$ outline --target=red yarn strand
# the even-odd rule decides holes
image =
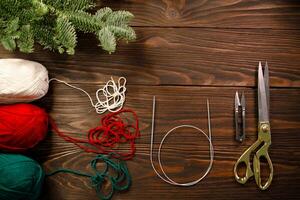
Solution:
[[[86,152],[101,154],[106,154],[113,153],[114,157],[126,160],[130,159],[134,156],[135,152],[135,139],[140,136],[138,118],[135,112],[129,109],[124,109],[114,113],[110,113],[104,116],[100,121],[100,126],[90,129],[87,134],[87,140],[73,137],[59,130],[53,119],[50,118],[50,122],[54,131],[61,137],[65,140],[74,144]],[[121,116],[124,113],[129,113],[133,115],[134,123],[125,123]],[[121,144],[129,144],[130,148],[129,152],[124,153],[116,150]]]

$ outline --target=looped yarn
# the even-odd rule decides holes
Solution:
[[[60,131],[52,119],[51,121],[52,127],[55,132],[65,140],[73,143],[85,151],[95,153],[102,154],[106,154],[113,153],[112,156],[116,158],[120,158],[125,160],[130,159],[134,156],[135,150],[135,139],[139,137],[140,133],[138,123],[138,119],[136,114],[134,111],[127,109],[128,110],[123,109],[115,113],[110,113],[105,116],[101,119],[100,126],[90,129],[87,135],[87,139],[75,138],[64,133]],[[134,123],[127,123],[122,119],[121,114],[125,113],[133,114]],[[116,150],[123,144],[129,144],[130,148],[129,152],[125,153]]]
[[[0,150],[12,152],[22,152],[34,147],[36,145],[42,140],[44,139],[48,131],[48,115],[43,109],[31,104],[14,104],[10,105],[4,105],[0,106]]]
[[[96,96],[97,102],[95,103],[94,104],[93,100],[88,92],[81,88],[75,86],[64,81],[54,78],[50,79],[49,82],[54,81],[56,81],[64,84],[70,87],[78,90],[81,91],[87,95],[89,99],[91,104],[95,109],[96,113],[101,114],[105,113],[107,111],[112,112],[116,112],[120,111],[123,107],[125,101],[126,85],[127,80],[123,77],[119,77],[117,85],[115,82],[112,77],[102,88],[101,88],[96,91]]]
[[[31,61],[20,59],[0,59],[0,103],[5,104],[30,102],[39,99],[45,95],[48,91],[49,86],[48,81],[48,71],[44,66],[39,63]]]
[[[43,170],[41,166],[35,161],[29,158],[22,155],[16,154],[9,154],[1,153],[0,156],[0,200],[38,200],[41,192],[44,179],[45,175]]]
[[[59,173],[68,173],[82,176],[89,177],[91,181],[92,186],[94,187],[99,198],[103,200],[107,200],[111,199],[115,191],[124,191],[128,189],[130,187],[131,183],[131,177],[129,171],[125,162],[124,161],[120,161],[116,162],[110,159],[110,157],[116,157],[112,154],[107,155],[99,155],[90,162],[91,167],[93,170],[95,174],[93,175],[88,174],[78,171],[67,169],[60,169],[53,172],[49,174],[47,174],[47,176],[51,176],[56,174]],[[103,184],[106,180],[111,182],[111,188],[110,192],[106,195],[102,193]],[[103,171],[99,171],[97,168],[97,163],[102,160],[105,164]],[[112,169],[116,175],[111,175],[109,169]]]
[[[97,186],[95,187],[101,186],[105,179],[105,178],[104,174],[99,174],[101,175],[97,174],[95,176],[91,177],[91,181],[93,186]]]
[[[117,85],[112,78],[106,84],[103,88],[97,90],[96,93],[97,102],[94,106],[98,114],[101,114],[107,111],[112,112],[116,112],[122,109],[123,105],[125,101],[125,97],[126,87],[125,88],[126,82],[126,78],[122,77],[120,77]],[[104,96],[105,100],[101,100],[101,96]]]

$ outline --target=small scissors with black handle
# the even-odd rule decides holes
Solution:
[[[258,126],[258,138],[256,142],[245,151],[237,161],[234,167],[235,178],[239,183],[244,184],[248,181],[248,179],[254,176],[256,183],[262,191],[263,190],[267,189],[270,185],[272,181],[273,177],[273,165],[268,153],[268,150],[271,144],[271,137],[269,117],[269,72],[267,62],[264,69],[264,74],[261,63],[260,61],[258,69],[258,113],[259,117]],[[269,176],[266,182],[262,185],[261,177],[260,162],[261,157],[267,160],[270,172]],[[244,177],[240,177],[237,172],[237,169],[241,163],[246,164],[246,173]],[[251,167],[250,157],[254,153],[253,162],[253,171]]]
[[[235,121],[236,135],[235,139],[240,142],[241,142],[245,139],[246,119],[246,114],[245,116],[246,110],[246,104],[244,92],[242,94],[240,100],[238,92],[236,90],[235,99],[235,111],[234,109],[235,115]]]

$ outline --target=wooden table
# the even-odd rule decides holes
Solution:
[[[107,0],[102,4],[113,8],[130,10],[136,16],[132,24],[136,31],[138,38],[135,42],[120,45],[116,54],[109,55],[96,46],[98,42],[92,35],[81,35],[75,56],[60,55],[38,47],[33,54],[10,53],[1,49],[1,57],[18,57],[38,61],[47,67],[51,76],[61,79],[87,90],[92,94],[112,76],[116,79],[121,76],[127,77],[128,82],[126,108],[134,109],[139,116],[141,133],[141,138],[137,140],[137,156],[127,163],[134,181],[129,191],[115,194],[114,199],[239,199],[300,199],[300,39],[300,1],[274,0],[276,1],[258,0],[223,1],[219,0],[204,1],[200,0]],[[212,130],[215,158],[212,170],[204,180],[195,186],[186,188],[172,186],[165,183],[156,176],[150,164],[149,157],[151,122],[152,98],[155,94],[157,101],[155,140],[155,156],[160,141],[165,133],[174,126],[185,124],[195,125],[207,131],[206,108],[206,98],[210,99],[211,105]],[[271,98],[270,109],[272,132],[272,145],[269,152],[274,165],[274,180],[268,191],[260,191],[253,180],[243,186],[237,183],[233,176],[233,166],[240,154],[257,139],[257,117],[256,78],[258,61],[268,61],[270,70]],[[179,181],[190,181],[202,175],[209,162],[208,141],[203,137],[190,129],[175,132],[167,141],[162,153],[162,160],[168,175]],[[86,134],[87,130],[97,125],[100,117],[93,112],[86,95],[59,83],[53,83],[48,95],[38,103],[49,111],[61,130],[76,133]],[[89,161],[96,155],[84,153],[76,146],[66,142],[54,133],[50,133],[46,140],[30,154],[42,164],[47,172],[63,167],[87,172],[91,172]],[[46,179],[42,200],[96,200],[97,197],[87,178],[64,174],[60,174]],[[245,91],[247,103],[247,121],[246,140],[241,144],[234,140],[234,123],[233,112],[235,91]],[[108,191],[110,185],[104,185]],[[157,167],[157,156],[154,163]]]

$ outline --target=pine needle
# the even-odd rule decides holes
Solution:
[[[30,53],[34,51],[34,44],[38,43],[46,49],[54,50],[60,53],[74,54],[77,43],[77,31],[81,31],[87,33],[93,33],[99,40],[99,45],[106,51],[110,53],[115,52],[118,40],[132,41],[136,39],[135,31],[128,25],[134,16],[128,11],[114,11],[107,7],[100,9],[94,15],[87,11],[96,6],[93,0],[7,0],[0,0],[0,42],[5,49],[12,51],[18,48],[21,52]]]

